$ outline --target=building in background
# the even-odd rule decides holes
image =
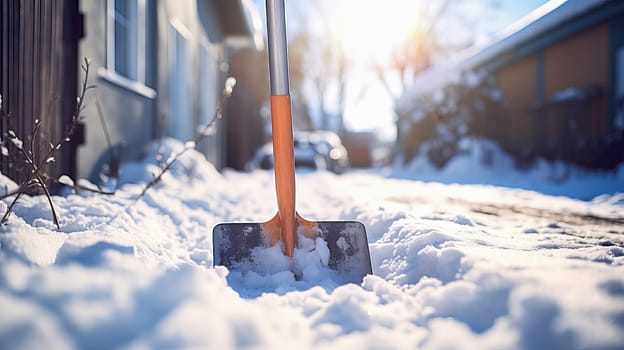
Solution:
[[[13,123],[12,130],[22,141],[27,142],[37,121],[41,121],[39,135],[54,143],[61,140],[76,108],[77,88],[84,78],[78,67],[86,56],[91,62],[89,84],[97,87],[88,92],[81,115],[86,117],[73,136],[55,155],[55,161],[46,165],[46,173],[55,178],[62,174],[96,180],[103,168],[119,166],[111,163],[111,153],[118,152],[122,161],[136,159],[150,141],[163,136],[170,136],[185,141],[193,139],[199,127],[212,119],[234,53],[240,49],[259,50],[263,47],[263,30],[257,9],[251,0],[57,0],[8,0],[0,3],[0,35],[2,39],[0,61],[0,91],[3,113],[11,115]],[[219,169],[226,165],[228,127],[235,131],[230,137],[235,140],[245,136],[235,133],[242,128],[229,125],[227,116],[218,124],[217,132],[197,147]],[[18,171],[9,157],[0,154],[1,172],[19,181],[24,178],[24,170]],[[6,119],[0,126],[4,142],[10,129]],[[48,143],[40,140],[36,147],[47,147]],[[104,123],[113,147],[109,147]],[[244,87],[246,77],[240,75],[239,79]]]
[[[358,132],[348,131],[344,133],[342,140],[347,150],[351,167],[358,168],[378,167],[387,165],[391,162],[392,152],[392,146],[387,142],[382,141],[377,133],[373,131],[362,131]]]
[[[476,71],[490,75],[502,93],[503,112],[495,116],[486,116],[487,130],[485,137],[494,139],[517,159],[531,160],[539,157],[551,160],[560,160],[591,168],[611,169],[624,160],[624,2],[603,0],[555,0],[547,3],[516,23],[492,44],[445,68],[434,68],[421,75],[403,101],[428,94],[433,95],[446,84],[465,72]],[[398,135],[402,142],[407,142],[410,135]]]
[[[233,52],[230,62],[230,75],[237,77],[246,77],[237,81],[237,85],[227,105],[227,156],[226,166],[238,170],[244,170],[247,163],[253,156],[257,149],[265,143],[270,135],[266,133],[265,126],[269,118],[267,105],[269,97],[268,56],[266,50],[257,50],[253,48],[247,48]]]
[[[115,149],[119,149],[124,159],[136,158],[148,142],[158,137],[169,136],[185,141],[193,139],[199,127],[212,119],[227,76],[233,51],[243,48],[261,49],[263,45],[262,29],[257,9],[250,0],[105,0],[105,1],[80,1],[81,10],[84,14],[86,34],[80,43],[79,56],[90,57],[94,74],[91,78],[98,88],[93,92],[99,104]],[[108,147],[95,103],[89,103],[86,110],[85,143],[78,150],[78,176],[93,179],[111,159],[111,151]],[[216,133],[205,140],[198,147],[217,168],[225,167],[228,117],[220,121]]]

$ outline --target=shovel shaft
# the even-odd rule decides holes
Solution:
[[[272,126],[276,191],[278,206],[278,215],[281,234],[281,239],[284,244],[284,253],[288,256],[292,256],[296,242],[295,181],[293,132],[289,88],[285,13],[284,0],[266,0],[267,15],[269,62],[271,95]]]
[[[292,256],[296,242],[295,181],[293,140],[291,112],[291,105],[289,95],[283,96],[271,96],[272,124],[273,136],[274,164],[276,187],[276,193],[278,205],[278,212],[281,229],[281,238],[284,244],[284,251],[287,256]]]
[[[267,22],[268,47],[270,74],[270,79],[271,95],[289,95],[288,61],[287,56],[287,47],[286,30],[284,0],[266,0]]]

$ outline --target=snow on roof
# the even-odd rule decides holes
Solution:
[[[551,0],[530,13],[505,29],[499,35],[494,38],[493,42],[482,49],[478,49],[476,54],[470,55],[466,58],[465,66],[474,66],[485,62],[560,25],[567,21],[580,15],[610,0]]]
[[[484,63],[523,43],[528,41],[610,0],[551,0],[533,11],[508,27],[492,39],[489,44],[469,49],[457,59],[443,64],[437,65],[418,76],[407,94],[407,98],[434,91],[457,80],[462,72]]]

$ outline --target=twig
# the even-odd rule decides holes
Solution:
[[[93,188],[82,185],[76,183],[70,184],[64,183],[57,180],[56,183],[58,183],[67,186],[71,188],[76,192],[81,191],[85,191],[99,194],[104,195],[115,195],[117,191],[107,191],[103,190],[100,188]]]
[[[161,169],[159,173],[148,183],[146,185],[136,199],[137,201],[144,196],[148,190],[161,181],[162,177],[170,170],[177,160],[189,150],[194,148],[209,135],[217,120],[221,119],[224,104],[231,95],[237,81],[232,77],[231,77],[226,80],[224,89],[218,104],[217,104],[213,118],[205,125],[203,127],[198,135],[191,141],[187,142],[182,150],[170,157],[166,164]]]
[[[102,110],[99,100],[96,95],[95,99],[95,103],[97,112],[108,147],[110,151],[110,159],[108,163],[108,169],[109,175],[116,179],[114,188],[112,192],[113,194],[117,191],[119,184],[120,153],[113,147],[112,141]],[[85,189],[92,192],[104,194],[108,194],[107,192],[102,190],[98,183],[98,191],[92,191],[92,189]]]
[[[25,192],[25,191],[29,186],[29,184],[25,182],[20,187],[14,200],[12,201],[2,219],[0,223],[5,223],[8,218],[9,214],[12,212],[13,208],[19,199]]]
[[[85,78],[82,84],[76,104],[76,108],[73,114],[69,125],[66,129],[61,139],[54,144],[50,142],[48,152],[42,157],[38,157],[40,149],[35,150],[36,138],[39,137],[41,121],[37,119],[30,136],[30,150],[26,151],[22,142],[14,132],[10,116],[2,113],[6,120],[9,127],[9,136],[23,158],[23,162],[31,169],[27,178],[18,189],[17,194],[7,209],[0,222],[5,223],[13,209],[19,199],[31,185],[37,185],[42,189],[49,203],[54,222],[57,228],[60,229],[60,221],[50,193],[47,187],[47,175],[44,171],[47,164],[55,161],[54,155],[61,147],[64,142],[68,142],[73,135],[77,126],[81,119],[80,115],[84,107],[83,103],[86,92],[95,86],[87,86],[90,64],[89,60],[85,58],[84,63],[81,67],[85,74]],[[53,101],[50,101],[50,108]]]
[[[98,113],[99,119],[103,129],[105,138],[108,146],[111,150],[112,152],[112,143],[111,139],[103,113],[99,101],[96,96],[95,101],[95,103],[96,109]]]
[[[57,229],[60,229],[60,220],[54,204],[50,193],[45,182],[44,181],[41,177],[42,176],[37,176],[37,180],[40,186],[43,190],[48,201],[52,215],[55,226],[56,225]]]

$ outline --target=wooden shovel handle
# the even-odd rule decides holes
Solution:
[[[274,161],[274,165],[278,210],[281,232],[281,238],[284,244],[284,253],[288,256],[292,256],[296,245],[296,228],[295,195],[295,176],[294,153],[293,130],[291,112],[291,103],[289,95],[273,95],[270,99],[271,103]]]

